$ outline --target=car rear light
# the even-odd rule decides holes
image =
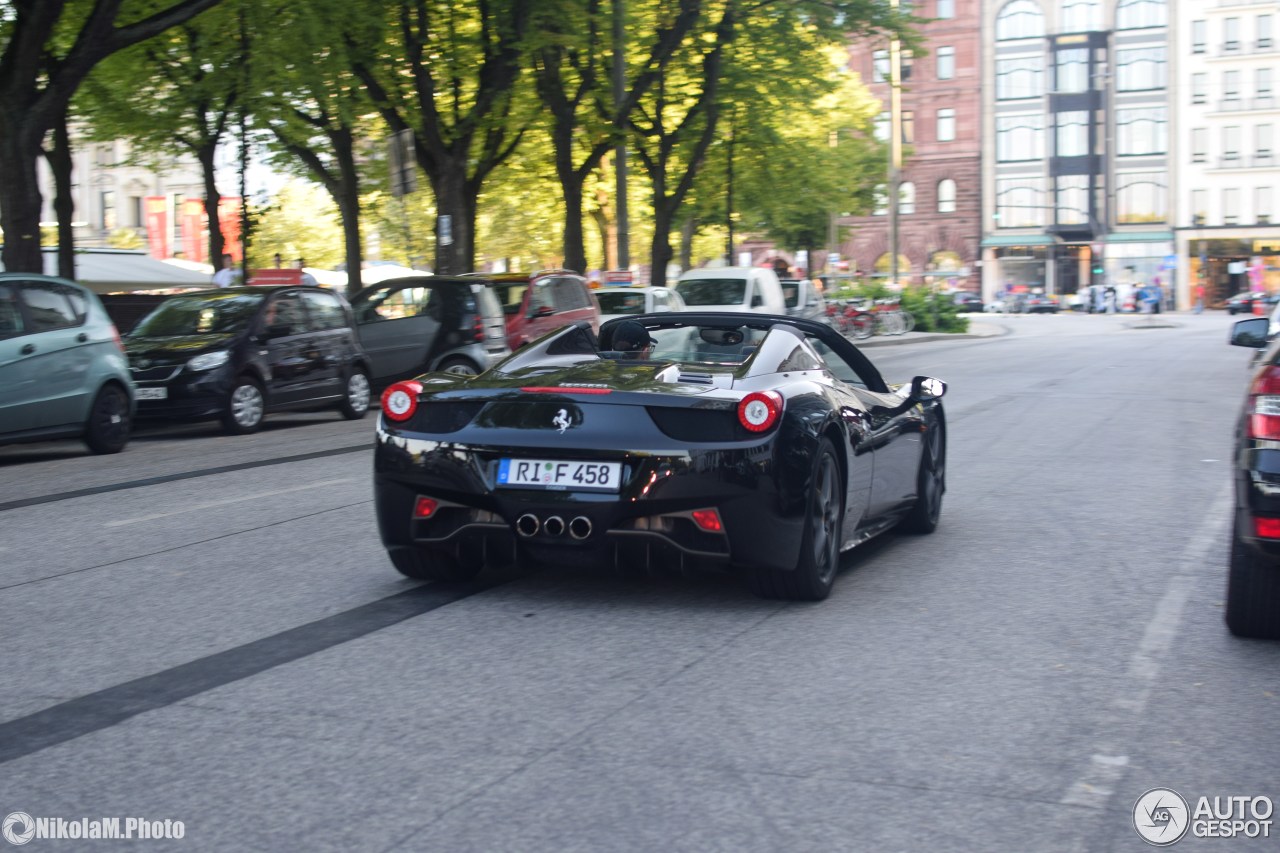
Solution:
[[[427,519],[431,517],[438,507],[438,501],[427,497],[419,496],[416,500],[413,514],[415,519]]]
[[[718,533],[723,532],[723,526],[722,521],[716,509],[712,508],[708,509],[696,510],[691,513],[693,520],[699,529],[707,532]]]
[[[483,317],[479,315],[476,315],[473,328],[474,332],[474,340],[479,343],[483,343],[485,339],[485,329]]]
[[[112,324],[112,333],[115,344],[122,354],[127,355],[122,339],[116,327]]]
[[[783,405],[783,398],[775,391],[749,393],[738,405],[738,418],[743,427],[752,432],[764,432],[774,427],[779,420]]]
[[[406,381],[395,383],[387,388],[381,396],[381,405],[383,413],[388,419],[397,422],[404,422],[412,418],[418,406],[418,398],[422,391],[422,384],[416,381]]]
[[[1255,378],[1250,388],[1250,413],[1248,429],[1248,437],[1253,439],[1280,440],[1280,366],[1269,365]]]

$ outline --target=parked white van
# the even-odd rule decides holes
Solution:
[[[782,288],[776,275],[771,269],[748,267],[695,268],[683,273],[675,285],[675,289],[683,299],[688,311],[746,311],[784,315],[788,313]]]

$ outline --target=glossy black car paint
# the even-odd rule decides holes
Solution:
[[[890,388],[862,352],[825,324],[782,316],[684,313],[630,316],[652,330],[685,326],[751,330],[766,335],[742,364],[630,360],[609,351],[615,320],[602,326],[598,343],[584,323],[547,336],[478,377],[425,376],[417,414],[404,425],[379,417],[375,455],[375,499],[381,539],[389,551],[431,548],[473,565],[520,554],[540,560],[598,565],[641,559],[651,565],[714,562],[744,568],[794,569],[800,550],[818,450],[824,438],[836,449],[842,482],[841,548],[849,548],[899,523],[917,504],[923,433],[944,428],[943,408],[937,399],[915,399],[908,388]],[[505,457],[622,462],[623,476],[619,494],[495,487],[498,460]],[[778,427],[762,434],[748,432],[737,420],[737,403],[753,391],[775,391],[785,399]],[[723,521],[723,533],[706,533],[690,520],[691,511],[716,507]],[[548,534],[547,520],[590,522],[586,535]],[[430,520],[413,519],[414,502],[420,495],[441,502]],[[520,536],[516,521],[531,513],[539,522],[536,535]],[[812,348],[816,340],[842,363],[835,373]],[[855,371],[862,387],[837,377]]]
[[[1234,491],[1235,501],[1227,595],[1226,620],[1230,631],[1240,636],[1280,639],[1280,539],[1259,537],[1254,530],[1254,518],[1280,519],[1280,442],[1250,437],[1249,425],[1253,404],[1252,387],[1261,376],[1280,367],[1280,338],[1268,338],[1268,318],[1257,317],[1235,322],[1231,338],[1231,344],[1259,349],[1260,356],[1255,360],[1244,405],[1237,423],[1234,439]]]
[[[249,322],[234,333],[154,337],[132,333],[124,339],[133,379],[139,389],[164,388],[168,397],[163,400],[139,399],[137,414],[138,419],[202,420],[226,416],[229,406],[229,396],[238,379],[248,376],[258,383],[264,395],[266,411],[330,407],[344,400],[346,384],[354,371],[369,373],[368,361],[358,342],[349,305],[340,296],[322,288],[290,286],[252,286],[186,293],[182,297],[230,294],[257,294],[263,299]],[[310,292],[337,300],[344,314],[340,328],[310,329],[309,314],[304,314],[304,326],[282,335],[267,327],[267,315],[274,302],[295,295],[306,305],[303,295]],[[221,350],[229,352],[228,361],[215,369],[194,372],[185,368],[193,357]]]

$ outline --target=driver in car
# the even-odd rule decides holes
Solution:
[[[627,353],[630,357],[640,359],[648,358],[653,346],[653,342],[647,330],[640,323],[628,320],[620,323],[613,333],[613,348],[617,351]]]

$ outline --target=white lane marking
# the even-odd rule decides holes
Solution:
[[[1229,482],[1214,498],[1178,562],[1130,660],[1126,674],[1131,688],[1124,694],[1114,697],[1108,710],[1103,713],[1099,728],[1103,732],[1123,731],[1131,717],[1143,713],[1160,672],[1162,660],[1176,639],[1182,614],[1194,584],[1196,571],[1202,568],[1215,551],[1224,549],[1223,521],[1229,518],[1234,488]],[[1079,778],[1074,781],[1060,801],[1064,804],[1099,810],[1106,808],[1114,787],[1128,766],[1129,758],[1123,752],[1121,744],[1105,739],[1096,744],[1088,766]]]
[[[345,483],[352,482],[352,478],[339,478],[282,489],[266,491],[191,505],[178,510],[126,519],[113,520],[104,524],[106,528],[118,527],[175,516],[191,512],[214,508],[247,501]]]

